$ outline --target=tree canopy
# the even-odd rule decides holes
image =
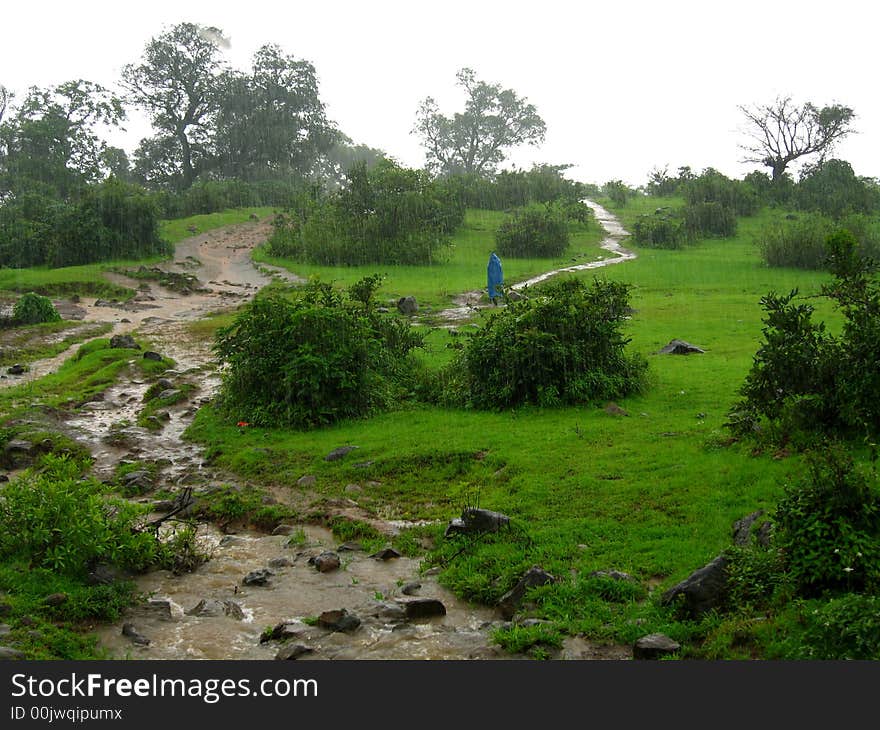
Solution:
[[[458,85],[465,90],[467,97],[464,111],[449,117],[442,114],[433,98],[429,96],[421,103],[413,133],[419,135],[426,150],[427,165],[435,171],[446,174],[460,173],[486,175],[494,172],[498,164],[504,160],[508,149],[524,144],[537,145],[545,139],[546,125],[534,106],[510,89],[478,80],[473,69],[463,68],[457,73]]]
[[[745,162],[756,162],[771,168],[773,182],[780,180],[791,163],[805,156],[819,155],[818,163],[822,163],[838,141],[854,131],[851,126],[855,115],[851,108],[837,104],[820,108],[809,102],[799,106],[789,97],[780,97],[771,103],[751,107],[743,106],[739,107],[750,124],[749,134],[750,142],[741,146],[746,153]]]

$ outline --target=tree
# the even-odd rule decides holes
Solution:
[[[0,189],[12,193],[34,190],[57,197],[65,198],[84,184],[97,181],[103,176],[102,156],[108,146],[97,134],[97,128],[118,126],[125,118],[125,112],[120,99],[100,85],[84,80],[73,80],[49,89],[31,88],[15,114],[0,125]]]
[[[851,108],[840,105],[825,106],[820,109],[809,102],[798,107],[790,97],[779,97],[773,103],[751,107],[739,107],[750,123],[751,143],[741,146],[747,155],[743,161],[756,162],[771,168],[773,183],[781,180],[789,164],[805,156],[818,155],[820,164],[832,150],[836,142],[854,131],[851,127],[855,114]]]
[[[445,174],[464,173],[482,175],[491,174],[505,157],[505,150],[524,144],[537,145],[544,140],[546,125],[534,106],[511,90],[477,80],[474,71],[464,67],[457,73],[458,85],[466,90],[467,98],[464,112],[448,117],[440,113],[434,99],[428,96],[420,105],[413,133],[419,135],[426,150],[428,166]]]
[[[247,180],[311,175],[316,171],[321,157],[329,152],[340,136],[326,117],[324,106],[319,97],[315,67],[310,63],[284,54],[277,45],[263,45],[254,55],[252,73],[248,75],[230,71],[223,78],[222,92],[219,98],[215,140],[217,167],[224,176]]]
[[[224,66],[221,56],[222,32],[216,28],[181,22],[150,41],[144,51],[142,63],[126,65],[122,72],[123,84],[128,92],[130,101],[146,110],[159,134],[144,148],[150,151],[163,150],[165,166],[171,161],[177,169],[175,183],[183,188],[190,187],[211,154],[209,122],[219,109],[220,82]],[[172,151],[175,157],[169,158],[167,153]]]

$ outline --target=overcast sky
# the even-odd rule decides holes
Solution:
[[[430,94],[447,115],[463,108],[463,95],[454,82],[457,69],[473,67],[479,79],[511,88],[534,104],[547,125],[546,141],[539,147],[526,147],[513,154],[510,162],[525,167],[535,162],[574,165],[568,176],[590,183],[619,178],[634,186],[644,184],[652,168],[691,166],[696,172],[709,165],[738,178],[756,167],[741,164],[744,120],[737,106],[769,102],[781,94],[820,105],[840,103],[854,108],[858,133],[840,144],[836,156],[849,160],[858,175],[880,177],[880,97],[877,78],[877,27],[874,5],[864,0],[782,2],[743,0],[734,3],[640,0],[607,0],[600,2],[439,0],[432,2],[317,0],[293,2],[169,0],[69,2],[17,2],[4,5],[0,35],[0,83],[21,96],[26,89],[82,77],[116,89],[121,67],[138,60],[147,41],[166,27],[184,21],[219,27],[232,41],[226,57],[235,68],[248,69],[255,48],[270,42],[315,65],[327,113],[353,141],[380,148],[409,167],[424,165],[423,149],[411,132],[419,102]],[[149,129],[134,120],[122,145],[130,151]]]

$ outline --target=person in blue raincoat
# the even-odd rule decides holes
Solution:
[[[503,282],[503,275],[502,264],[500,259],[494,251],[490,255],[487,269],[488,289],[488,295],[493,304],[497,306],[497,296],[503,296],[503,292],[500,290],[500,286]]]

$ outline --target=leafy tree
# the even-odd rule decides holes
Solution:
[[[434,98],[428,97],[421,103],[413,133],[419,135],[425,148],[429,168],[445,174],[460,173],[483,175],[491,174],[504,159],[506,150],[524,144],[537,145],[544,140],[546,126],[535,107],[510,89],[503,89],[499,84],[489,84],[477,79],[474,71],[463,67],[457,74],[458,83],[465,91],[467,96],[464,111],[449,117],[441,114]]]
[[[129,100],[147,112],[158,134],[152,141],[143,146],[138,155],[152,153],[157,161],[161,160],[165,176],[181,187],[190,187],[210,156],[210,122],[219,109],[222,74],[224,70],[220,47],[224,44],[222,32],[216,28],[181,22],[147,43],[140,63],[126,65],[122,72],[123,84],[127,90]]]
[[[874,181],[857,177],[849,163],[841,160],[831,159],[805,170],[796,188],[794,196],[797,207],[803,210],[819,211],[836,219],[851,213],[869,213],[880,208],[880,189]]]
[[[778,97],[773,103],[739,108],[750,124],[749,134],[751,141],[741,147],[746,153],[745,162],[756,162],[771,168],[773,182],[780,180],[791,163],[807,156],[818,155],[820,164],[832,150],[836,142],[853,132],[851,125],[855,115],[851,108],[837,104],[820,108],[809,102],[799,106],[789,97]]]
[[[277,45],[264,45],[254,55],[251,75],[231,71],[224,76],[216,125],[215,153],[219,172],[225,176],[243,179],[279,178],[292,175],[305,176],[315,173],[321,156],[326,155],[339,139],[339,134],[326,118],[324,106],[319,97],[316,73],[312,64],[284,54]]]
[[[605,183],[603,187],[603,191],[612,201],[616,205],[622,207],[633,192],[627,185],[620,180],[613,180]]]
[[[102,156],[107,148],[106,143],[97,134],[98,127],[116,127],[125,119],[125,112],[120,99],[100,85],[84,80],[73,80],[49,89],[31,88],[14,115],[0,126],[0,191],[18,193],[37,190],[55,197],[66,198],[85,184],[99,180],[103,175]]]

